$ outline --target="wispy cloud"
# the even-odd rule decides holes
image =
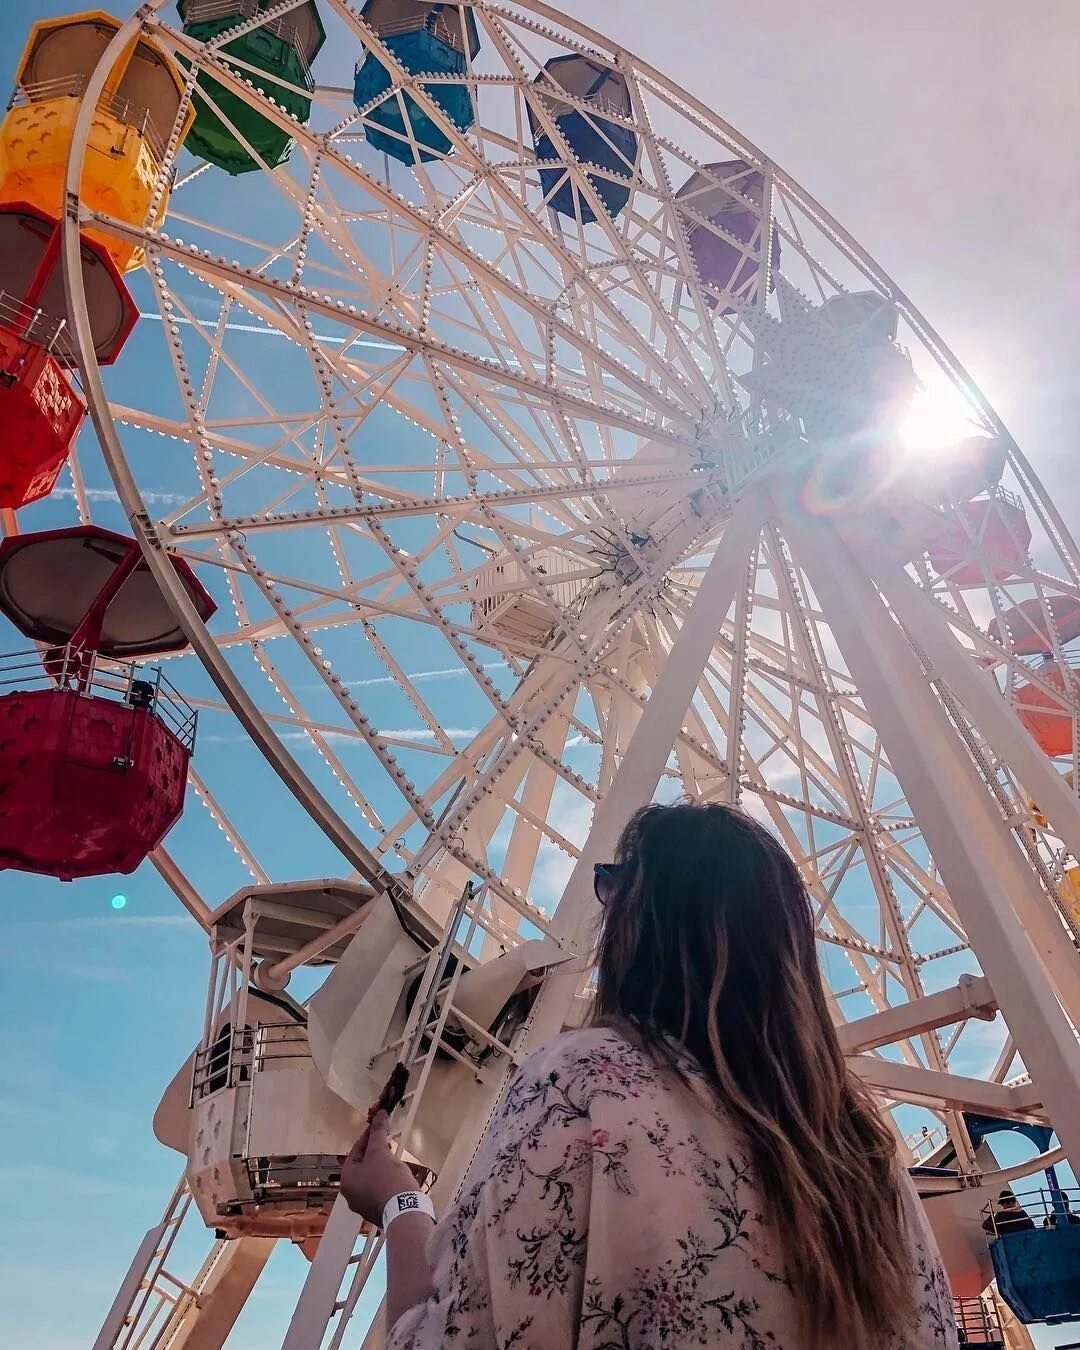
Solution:
[[[377,734],[385,738],[419,742],[436,740],[435,734],[429,727],[407,727],[401,728],[377,729]],[[360,739],[359,733],[329,731],[320,733],[326,741],[347,742],[355,742]],[[480,728],[460,728],[450,727],[443,729],[445,735],[452,739],[467,739],[478,735]],[[307,733],[301,730],[291,730],[280,733],[281,739],[287,741],[305,741],[309,739]]]
[[[139,1194],[139,1188],[132,1184],[58,1169],[52,1166],[23,1161],[18,1166],[0,1167],[0,1186],[6,1194],[24,1194],[38,1190],[48,1193],[59,1191],[64,1195],[85,1197],[128,1196]]]
[[[436,740],[434,734],[429,728],[400,728],[387,730],[381,733],[384,737],[418,741]],[[474,737],[479,734],[480,728],[452,728],[442,728],[445,735],[451,739],[466,739]]]
[[[454,667],[415,672],[406,672],[407,679],[411,682],[421,682],[451,679],[471,676],[471,671],[462,665]],[[397,677],[392,675],[386,675],[345,682],[351,688],[364,688],[399,684]],[[504,669],[508,668],[508,662],[492,662],[481,665],[483,670]]]
[[[142,489],[141,494],[143,500],[149,503],[166,505],[179,504],[187,500],[183,494],[153,489]],[[115,490],[106,488],[88,487],[83,490],[88,501],[106,501],[119,503],[119,497]],[[74,499],[76,495],[73,487],[56,487],[50,495],[55,498]]]
[[[384,342],[376,340],[344,337],[324,334],[314,334],[317,341],[339,346],[344,343],[353,346],[398,352],[402,352],[406,349],[401,344]],[[289,338],[288,334],[282,331],[262,324],[227,322],[224,326],[227,331],[250,333],[276,338]],[[171,323],[187,326],[194,326],[193,321],[185,316],[169,315]],[[161,314],[150,312],[140,312],[140,319],[162,322]],[[217,318],[204,320],[203,325],[208,331],[217,327]],[[341,317],[346,321],[349,315],[345,314]]]
[[[401,728],[375,729],[376,734],[384,738],[420,742],[435,742],[435,733],[428,727],[407,727]],[[212,733],[202,732],[199,737],[199,744],[208,743],[234,745],[250,744],[249,737],[242,733]],[[331,743],[356,745],[364,740],[359,732],[322,730],[314,732],[325,741]],[[308,732],[300,729],[278,731],[278,738],[285,743],[310,744],[312,739]],[[444,734],[452,740],[468,740],[478,735],[481,729],[477,727],[465,728],[443,728]]]
[[[127,915],[119,912],[113,915],[97,916],[83,916],[67,918],[52,918],[37,920],[22,920],[5,925],[5,932],[9,933],[20,930],[34,930],[39,932],[44,929],[60,930],[68,932],[90,929],[131,929],[192,928],[192,920],[185,915],[177,914],[155,915]]]
[[[50,966],[50,975],[63,979],[96,983],[110,983],[115,984],[127,982],[128,973],[118,967],[81,963],[53,962]]]

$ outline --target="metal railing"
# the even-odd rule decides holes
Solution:
[[[67,329],[67,318],[55,319],[40,308],[27,305],[24,301],[0,289],[0,327],[13,331],[18,336],[52,354],[55,350],[65,357],[71,352],[69,346],[61,340]]]
[[[159,132],[149,108],[122,97],[116,93],[103,92],[98,101],[98,109],[123,124],[132,128],[142,137],[158,165],[162,163],[165,157],[166,144],[164,136]]]
[[[341,1170],[346,1155],[328,1155],[298,1155],[281,1158],[275,1157],[248,1158],[245,1162],[251,1194],[251,1200],[235,1202],[240,1211],[247,1206],[302,1201],[314,1207],[330,1206],[340,1188]]]
[[[121,96],[117,92],[104,91],[98,100],[97,107],[108,116],[134,130],[146,143],[157,164],[162,164],[165,154],[165,139],[157,127],[149,108]],[[85,73],[76,74],[18,86],[13,95],[8,107],[15,107],[67,97],[81,98],[87,88],[88,78]]]
[[[255,1029],[247,1025],[239,1029],[227,1023],[211,1043],[197,1047],[193,1063],[190,1105],[226,1087],[233,1087],[250,1080]]]
[[[577,110],[579,105],[616,119],[629,120],[631,113],[626,107],[618,106],[600,91],[592,95],[580,94],[567,90],[554,79],[544,82],[537,82],[536,89],[541,98],[555,105],[564,105],[562,110],[557,106],[547,109],[555,118],[562,118]]]
[[[236,17],[240,22],[252,17],[259,7],[255,0],[189,0],[184,13],[185,25],[214,21],[223,18]]]
[[[1014,508],[1026,515],[1023,501],[1017,494],[996,483],[991,489],[987,490],[985,494],[986,498]]]
[[[960,1345],[991,1347],[1004,1345],[1004,1337],[999,1315],[995,1307],[978,1296],[955,1298],[953,1302],[954,1314]]]
[[[512,604],[525,602],[544,603],[536,598],[534,582],[516,559],[504,557],[486,564],[478,570],[472,585],[471,602],[488,619]],[[591,580],[573,574],[581,572],[584,565],[580,560],[568,558],[552,551],[531,559],[533,568],[543,574],[545,586],[552,592],[556,604],[565,611],[571,609]],[[571,575],[573,580],[563,580],[562,575]]]
[[[253,1066],[256,1072],[263,1071],[283,1062],[311,1059],[311,1053],[306,1027],[298,1023],[259,1023],[256,1028],[253,1046]]]
[[[984,1228],[992,1238],[1008,1237],[1014,1233],[1035,1229],[1054,1230],[1060,1225],[1080,1225],[1080,1187],[1060,1186],[1054,1189],[1048,1185],[1037,1189],[1013,1193],[1017,1202],[1016,1206],[1005,1206],[998,1200],[983,1208]]]
[[[921,1162],[931,1155],[946,1142],[947,1135],[942,1126],[925,1127],[920,1133],[907,1136],[905,1141],[913,1157],[917,1162]]]
[[[43,652],[36,648],[0,654],[0,694],[45,689],[67,691],[78,697],[93,698],[126,705],[133,711],[146,710],[163,722],[188,752],[194,748],[198,715],[158,668],[145,672],[139,664],[101,658],[97,653],[68,645]]]
[[[235,18],[237,25],[254,20],[261,11],[259,0],[191,0],[185,10],[185,28],[193,24],[209,22],[225,18]],[[287,43],[295,53],[299,61],[304,82],[308,90],[313,89],[314,83],[309,64],[310,58],[302,43],[300,34],[303,9],[299,8],[273,19],[264,20],[258,26]]]
[[[381,39],[423,31],[437,38],[456,51],[463,55],[465,51],[464,38],[459,28],[455,29],[447,20],[444,12],[432,10],[422,19],[419,14],[413,18],[406,18],[388,22],[369,23]]]
[[[225,1087],[234,1087],[250,1081],[252,1074],[261,1072],[286,1062],[310,1060],[311,1054],[305,1027],[298,1023],[257,1023],[253,1026],[238,1028],[229,1025],[222,1029],[211,1044],[200,1046],[196,1051],[192,1072],[191,1103]]]
[[[17,85],[12,94],[8,107],[25,106],[34,102],[42,102],[62,97],[81,97],[87,87],[88,77],[85,73],[76,73],[47,80]]]

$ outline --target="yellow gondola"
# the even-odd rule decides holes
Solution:
[[[103,11],[93,10],[35,24],[18,64],[13,102],[0,126],[0,204],[26,202],[57,218],[61,216],[67,161],[76,121],[87,84],[106,47],[119,30],[120,22]],[[135,39],[123,52],[111,72],[94,111],[80,191],[82,205],[139,226],[146,222],[160,178],[167,142],[178,116],[184,88],[182,75],[160,47],[144,38]],[[84,233],[103,244],[121,270],[130,270],[143,262],[141,248],[91,227]],[[170,193],[164,185],[153,215],[157,224],[164,217]],[[189,107],[183,120],[182,135],[189,129],[195,113]]]

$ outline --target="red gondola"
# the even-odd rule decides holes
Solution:
[[[11,537],[0,544],[0,609],[27,637],[46,645],[0,659],[0,865],[63,878],[131,872],[163,838],[182,813],[188,763],[195,739],[196,715],[159,672],[142,672],[130,658],[183,650],[187,640],[151,575],[136,541],[93,526]],[[185,561],[171,561],[204,620],[216,607]]]

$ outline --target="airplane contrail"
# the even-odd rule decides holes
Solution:
[[[262,325],[227,322],[225,326],[226,330],[259,334],[283,338],[289,336],[278,330]],[[348,339],[348,345],[365,347],[399,352],[407,350],[401,345],[360,338]],[[315,333],[316,340],[331,344],[343,345],[347,340],[342,337]],[[187,317],[171,315],[170,322],[188,326],[196,326],[194,321]],[[140,318],[160,322],[164,321],[162,314],[151,312],[140,312]],[[215,321],[207,320],[206,327],[215,326]]]

